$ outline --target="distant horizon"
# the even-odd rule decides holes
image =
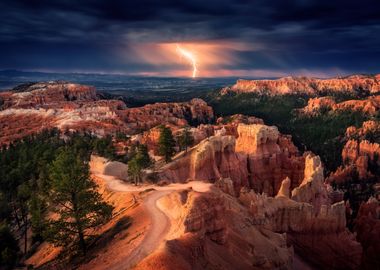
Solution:
[[[334,75],[326,76],[305,75],[301,74],[284,74],[281,76],[223,76],[201,76],[194,78],[187,76],[148,75],[140,74],[132,74],[116,72],[108,72],[86,71],[56,71],[52,70],[48,71],[39,69],[30,70],[26,69],[0,69],[0,73],[15,72],[24,73],[28,73],[32,74],[34,73],[50,75],[58,74],[65,75],[81,75],[88,76],[92,75],[101,76],[116,76],[140,78],[147,78],[170,79],[185,79],[189,80],[212,79],[251,79],[256,80],[275,79],[279,79],[285,77],[293,77],[297,78],[304,77],[320,79],[325,79],[345,77],[356,75],[370,76],[374,76],[380,74],[380,72],[376,73],[365,73],[361,72],[355,73],[346,73]]]

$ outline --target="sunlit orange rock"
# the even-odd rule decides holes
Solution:
[[[336,103],[332,97],[325,97],[309,98],[307,106],[300,110],[298,110],[302,113],[308,115],[313,115],[320,114],[321,110],[344,111],[355,111],[362,112],[369,115],[375,115],[379,111],[380,107],[380,96],[370,96],[365,99],[359,99],[349,100],[338,103]]]
[[[181,127],[190,124],[209,123],[213,118],[213,110],[203,100],[197,99],[181,103],[159,103],[147,105],[139,108],[127,108],[121,100],[100,100],[93,87],[63,82],[48,82],[29,85],[16,88],[17,91],[0,93],[1,104],[0,117],[0,145],[9,143],[22,137],[40,132],[44,129],[57,128],[63,131],[72,131],[87,132],[99,136],[120,133],[129,135],[139,133],[161,124],[173,125]]]
[[[243,93],[254,93],[274,95],[291,94],[298,93],[315,95],[319,93],[340,92],[348,92],[355,93],[356,90],[367,91],[370,93],[376,93],[380,91],[380,81],[377,79],[379,75],[374,76],[358,75],[353,75],[346,77],[339,77],[328,79],[321,79],[306,77],[286,77],[275,80],[247,80],[239,79],[233,86],[225,88],[220,92],[223,94],[227,94],[228,92]]]
[[[271,127],[260,124],[248,125],[240,124],[237,129],[238,135],[236,146],[236,152],[247,155],[247,163],[249,174],[249,182],[251,187],[258,192],[264,192],[269,195],[274,196],[280,188],[283,179],[287,177],[291,178],[291,187],[294,188],[299,184],[303,176],[304,158],[299,154],[298,150],[291,141],[289,136],[280,135],[276,127]]]

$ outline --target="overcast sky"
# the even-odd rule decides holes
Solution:
[[[0,69],[10,69],[71,72],[95,72],[166,76],[186,76],[191,66],[183,60],[176,62],[177,55],[170,48],[170,44],[182,44],[198,58],[200,76],[243,76],[247,77],[264,76],[309,75],[322,77],[355,73],[380,73],[380,0],[347,1],[339,0],[296,0],[292,1],[282,0],[275,1],[265,0],[254,1],[242,0],[238,1],[226,0],[188,0],[184,1],[148,0],[129,1],[124,0],[87,0],[83,1],[55,0],[1,0],[0,5]]]

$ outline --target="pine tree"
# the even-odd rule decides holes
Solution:
[[[161,126],[160,128],[161,130],[158,145],[159,143],[159,154],[165,158],[165,162],[167,163],[171,161],[171,157],[174,155],[175,151],[174,146],[175,146],[175,142],[171,129],[165,126]]]
[[[111,218],[113,207],[102,201],[101,195],[96,190],[96,186],[94,182],[90,180],[88,164],[84,162],[79,157],[71,148],[65,148],[57,157],[53,162],[50,168],[50,175],[52,192],[50,196],[51,200],[52,212],[57,214],[57,218],[48,220],[45,235],[49,241],[59,246],[68,246],[76,240],[84,255],[87,249],[86,238],[89,229],[94,228],[106,222]]]
[[[19,250],[19,247],[17,241],[12,234],[8,226],[4,223],[0,223],[0,269],[13,269],[14,266],[17,261],[18,254]]]
[[[19,215],[20,223],[22,227],[22,233],[24,240],[24,247],[23,249],[25,255],[27,251],[27,245],[28,233],[29,219],[28,220],[29,213],[29,206],[28,204],[32,193],[29,186],[27,182],[24,182],[24,183],[18,186],[16,203],[17,203]]]
[[[141,171],[146,168],[150,166],[151,162],[146,145],[140,144],[142,145],[137,146],[137,150],[132,158],[132,159],[129,160],[128,165],[128,173],[133,179],[136,185],[141,181]]]
[[[189,146],[190,147],[194,142],[194,138],[191,133],[189,127],[185,127],[181,134],[179,135],[178,139],[178,143],[181,150],[185,150],[186,153]]]

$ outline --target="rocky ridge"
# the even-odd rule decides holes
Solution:
[[[319,114],[322,110],[337,111],[356,111],[364,113],[368,115],[376,115],[380,109],[380,96],[370,96],[366,98],[361,100],[354,99],[356,100],[351,100],[345,101],[338,103],[336,103],[333,97],[323,97],[309,98],[307,106],[300,110],[301,113],[308,115],[315,115]]]
[[[237,93],[252,93],[276,95],[291,94],[299,93],[313,95],[317,95],[318,93],[341,92],[349,92],[354,93],[357,91],[362,91],[372,93],[376,93],[380,91],[380,74],[372,76],[360,75],[354,75],[346,77],[339,77],[328,79],[321,79],[305,77],[286,77],[274,80],[246,80],[240,79],[233,86],[224,88],[221,92],[221,94],[226,94],[230,92]]]
[[[159,103],[147,105],[139,108],[127,108],[123,102],[118,100],[101,100],[97,97],[95,88],[81,85],[63,82],[49,82],[34,84],[26,88],[21,92],[0,92],[1,107],[0,114],[0,145],[7,144],[22,137],[37,133],[48,128],[57,128],[63,131],[73,131],[88,132],[98,136],[103,136],[120,132],[131,134],[137,133],[154,127],[160,124],[170,124],[178,126],[183,126],[193,123],[207,123],[213,119],[213,110],[203,100],[197,99],[181,103]]]

